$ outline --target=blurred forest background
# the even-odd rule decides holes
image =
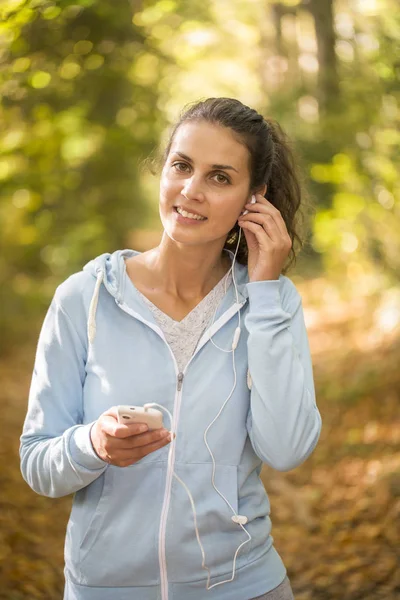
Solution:
[[[293,140],[303,170],[305,186],[315,208],[309,219],[307,245],[289,276],[302,294],[313,359],[318,403],[324,420],[320,443],[310,459],[292,473],[278,473],[266,468],[263,477],[272,502],[273,537],[288,569],[297,600],[393,600],[400,597],[399,551],[400,483],[399,363],[400,355],[400,126],[400,13],[398,0],[164,0],[156,1],[134,0],[2,0],[0,7],[0,329],[0,392],[3,411],[0,488],[0,598],[9,600],[62,598],[63,541],[71,497],[51,500],[37,496],[24,483],[19,472],[18,447],[39,327],[56,286],[97,254],[129,246],[141,251],[159,243],[158,180],[141,164],[165,140],[166,132],[185,103],[210,96],[232,96],[278,120]]]

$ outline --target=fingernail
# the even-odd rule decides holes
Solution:
[[[144,424],[142,425],[141,425],[139,430],[140,432],[144,432],[148,430],[148,426]]]

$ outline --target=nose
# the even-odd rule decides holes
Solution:
[[[185,184],[183,187],[181,192],[183,196],[189,200],[192,200],[202,202],[205,198],[203,189],[202,184],[199,178],[193,175],[191,177],[185,180]]]

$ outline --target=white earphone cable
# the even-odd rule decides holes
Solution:
[[[232,264],[226,276],[224,292],[226,293],[226,285],[228,278],[230,272],[232,272],[232,278],[235,290],[236,299],[236,303],[239,304],[238,292],[235,278],[234,267],[235,262],[240,242],[241,236],[241,229],[240,227],[239,232],[238,240],[234,256],[232,262]],[[218,349],[224,352],[228,353],[232,352],[232,348],[227,350],[219,347],[213,340],[211,335],[209,339],[214,346]],[[238,310],[238,325],[237,329],[240,329],[241,321],[240,310]],[[218,309],[218,305],[214,312],[212,320],[211,325],[214,323],[216,314]]]
[[[230,393],[224,402],[219,411],[204,432],[203,439],[212,460],[212,484],[215,490],[228,506],[233,514],[232,520],[239,525],[246,534],[248,539],[244,540],[238,547],[234,555],[232,569],[232,574],[231,578],[214,584],[210,586],[210,580],[211,576],[209,566],[207,568],[204,548],[202,544],[197,524],[197,516],[194,499],[188,487],[177,474],[173,471],[174,476],[187,492],[191,505],[193,514],[196,536],[202,557],[202,568],[207,571],[207,584],[206,589],[209,590],[219,585],[233,581],[236,570],[236,562],[238,554],[241,548],[251,540],[251,536],[244,526],[247,522],[247,518],[237,514],[237,513],[228,500],[218,489],[215,484],[215,479],[216,465],[214,456],[210,447],[207,441],[207,433],[222,413],[227,403],[230,399],[236,387],[237,377],[235,362],[235,350],[239,341],[241,320],[240,309],[238,309],[238,326],[235,330],[234,338],[232,344],[232,348],[228,350],[221,348],[214,343],[211,335],[209,339],[216,348],[227,353],[232,353],[232,360],[234,376],[234,382]],[[234,266],[241,238],[241,228],[239,228],[239,233],[237,245],[230,269],[227,274],[225,284],[225,294],[226,292],[226,284],[230,270],[232,272],[232,276],[236,297],[236,303],[239,304],[238,292],[235,277]],[[172,431],[173,417],[169,410],[157,403],[144,404],[144,408],[153,406],[158,407],[167,413],[170,419],[170,426]],[[210,327],[214,322],[218,306],[216,306]]]

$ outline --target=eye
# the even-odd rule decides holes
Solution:
[[[190,171],[191,167],[190,165],[184,162],[176,162],[171,165],[174,170],[179,173],[187,173]],[[223,173],[215,173],[212,177],[217,183],[222,184],[229,184],[231,183],[229,178]]]
[[[182,162],[176,162],[171,166],[179,172],[187,172],[187,170],[189,167],[190,166],[186,163]]]
[[[225,175],[221,173],[216,173],[214,176],[214,177],[218,183],[223,184],[225,183],[229,184],[230,182],[229,178]]]

